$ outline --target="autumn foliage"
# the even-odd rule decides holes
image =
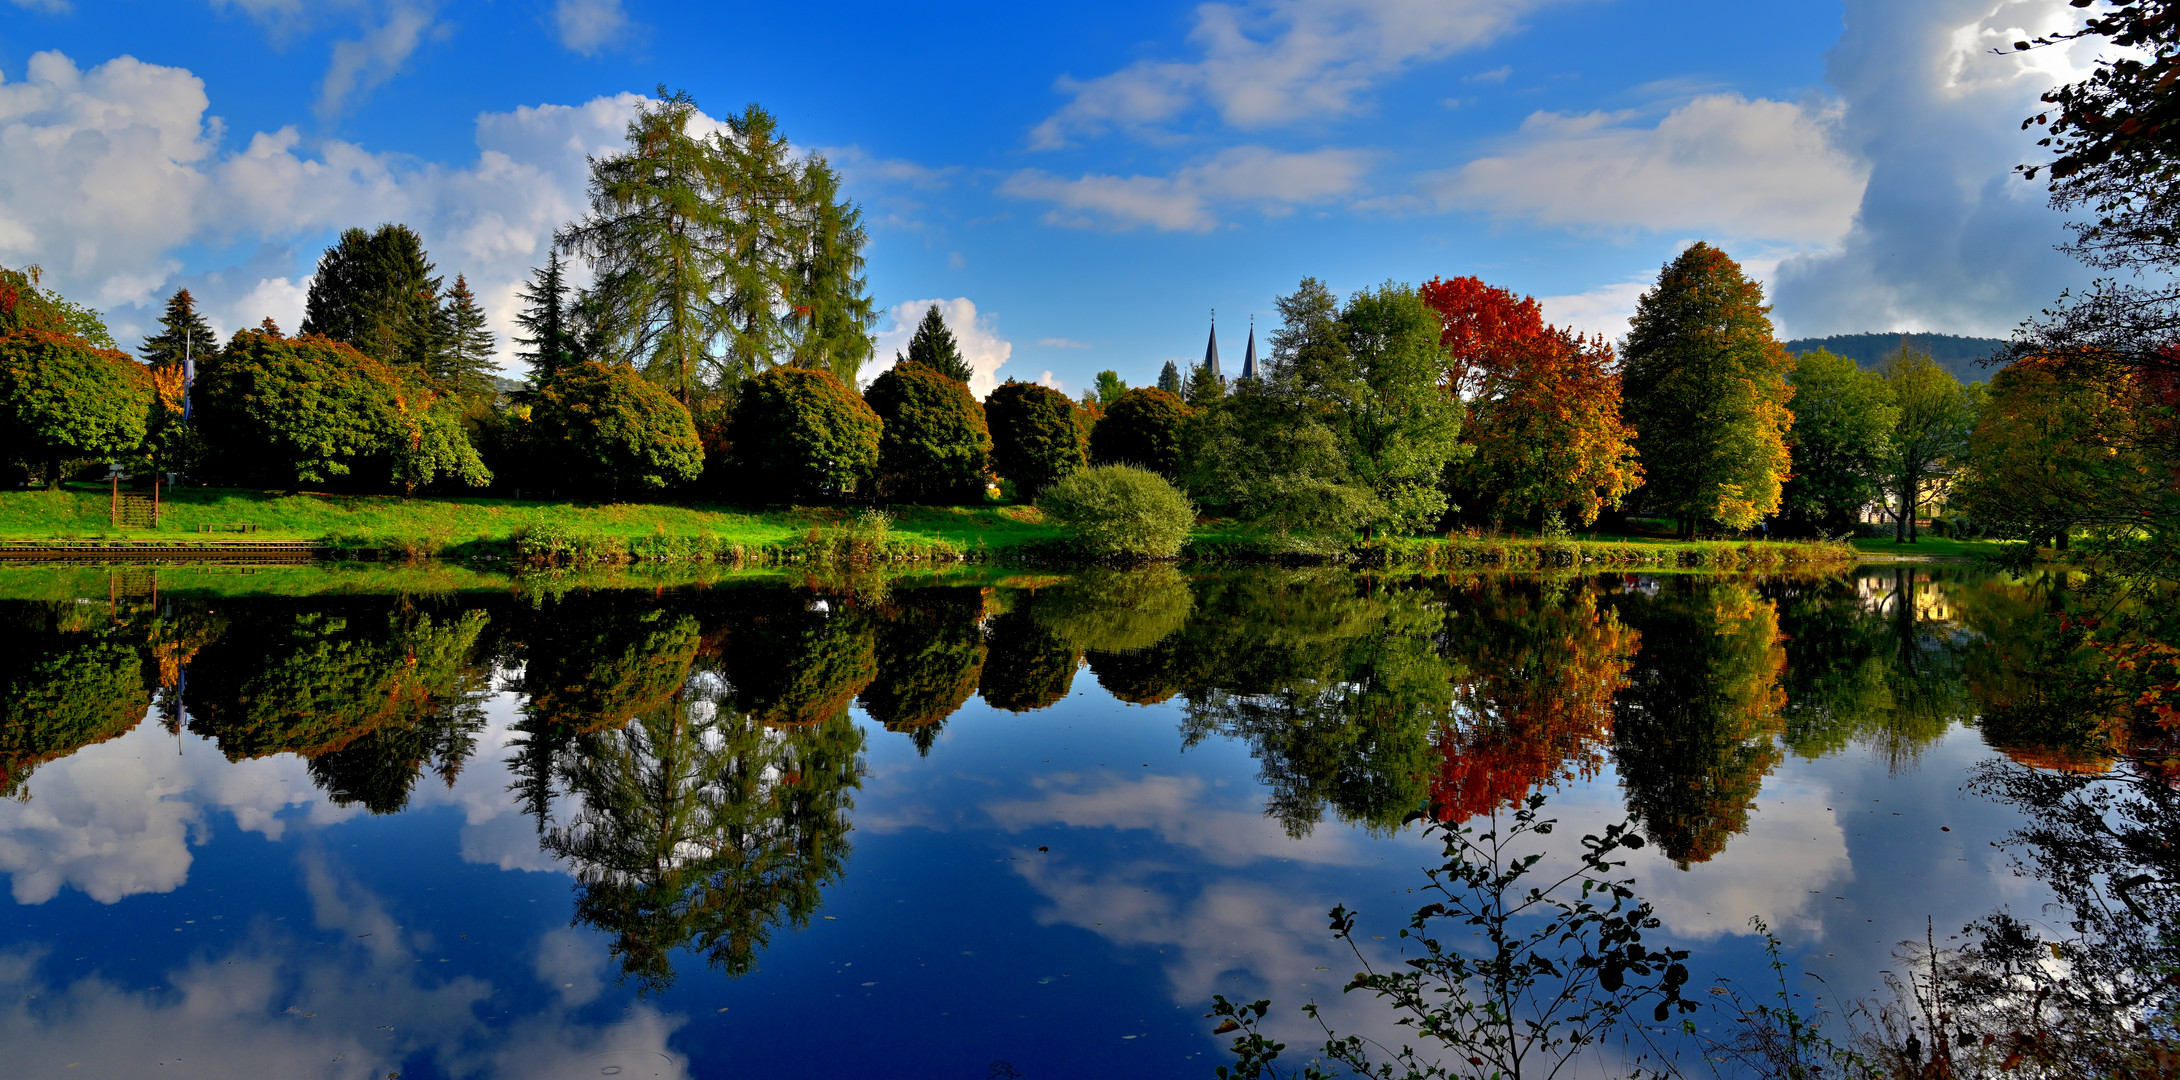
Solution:
[[[1484,502],[1492,517],[1529,517],[1564,511],[1587,525],[1633,490],[1643,476],[1632,445],[1636,433],[1620,419],[1621,383],[1610,345],[1546,325],[1537,301],[1468,277],[1427,282],[1419,292],[1441,318],[1446,389],[1466,401],[1471,414],[1464,434],[1476,452],[1457,468],[1456,484]]]

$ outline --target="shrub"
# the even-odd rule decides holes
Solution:
[[[315,335],[289,338],[266,329],[239,331],[218,357],[202,366],[192,394],[196,413],[191,421],[206,441],[214,470],[233,478],[292,487],[350,479],[365,486],[402,485],[406,491],[448,475],[476,487],[491,479],[458,420],[459,403],[338,341]]]
[[[664,390],[645,380],[634,368],[591,361],[565,367],[539,388],[531,415],[532,437],[550,449],[569,483],[603,490],[617,499],[625,489],[653,491],[694,480],[702,470],[702,449],[689,411]]]
[[[1093,430],[1089,445],[1091,462],[1099,465],[1132,463],[1170,478],[1175,477],[1180,462],[1182,431],[1191,410],[1178,397],[1155,388],[1129,389],[1106,409],[1104,417]]]
[[[1111,464],[1075,472],[1051,486],[1037,501],[1049,521],[1071,532],[1076,544],[1089,556],[1104,558],[1168,558],[1177,555],[1189,535],[1196,514],[1193,505],[1164,478],[1144,468]]]
[[[828,499],[851,493],[868,480],[878,460],[882,423],[877,413],[827,371],[783,365],[744,381],[727,434],[744,492],[761,500]]]
[[[898,363],[875,378],[864,398],[883,422],[875,481],[879,496],[892,501],[928,503],[982,503],[992,443],[985,415],[965,385],[920,363]]]
[[[96,347],[82,338],[38,329],[24,329],[0,339],[0,454],[45,465],[47,483],[58,484],[64,458],[111,457],[131,452],[143,442],[153,395],[147,370],[120,352]]]
[[[1040,385],[1009,380],[986,397],[984,408],[993,444],[994,465],[1001,476],[1013,482],[1019,499],[1032,502],[1044,488],[1086,465],[1085,440],[1075,420],[1073,401],[1059,391]]]

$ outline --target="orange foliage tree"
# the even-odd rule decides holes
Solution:
[[[1455,467],[1455,484],[1491,501],[1493,516],[1539,517],[1564,510],[1587,525],[1638,485],[1642,475],[1633,446],[1635,432],[1620,419],[1621,385],[1616,359],[1609,344],[1545,325],[1538,302],[1468,276],[1450,280],[1434,279],[1420,289],[1423,298],[1441,317],[1445,372],[1442,385],[1468,405],[1470,417],[1464,433],[1476,452]]]
[[[1455,678],[1454,709],[1434,739],[1442,762],[1431,786],[1431,802],[1439,820],[1455,822],[1519,802],[1534,786],[1568,776],[1592,777],[1598,772],[1611,737],[1614,695],[1628,683],[1627,672],[1640,646],[1641,635],[1609,609],[1599,609],[1594,592],[1585,587],[1555,598],[1552,588],[1494,578],[1477,586],[1466,630],[1447,657],[1465,674]]]

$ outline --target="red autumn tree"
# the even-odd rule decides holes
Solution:
[[[1634,431],[1620,419],[1621,387],[1618,363],[1609,344],[1546,325],[1538,302],[1468,276],[1450,280],[1434,279],[1421,288],[1423,299],[1441,316],[1446,390],[1466,402],[1470,417],[1463,433],[1476,452],[1455,467],[1454,483],[1484,503],[1493,517],[1540,518],[1563,511],[1586,525],[1636,487],[1642,477],[1633,446]]]

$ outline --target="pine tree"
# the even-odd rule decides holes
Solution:
[[[1665,266],[1655,287],[1640,298],[1624,349],[1623,419],[1637,431],[1635,445],[1646,479],[1640,495],[1646,508],[1678,518],[1682,537],[1692,537],[1700,521],[1714,520],[1733,528],[1747,528],[1779,509],[1782,483],[1791,469],[1785,436],[1791,425],[1792,359],[1774,339],[1762,291],[1726,253],[1699,241]]]
[[[518,295],[524,307],[515,320],[522,333],[512,339],[519,347],[515,355],[530,367],[530,382],[539,385],[577,361],[580,350],[575,315],[564,279],[564,269],[559,254],[557,250],[549,253],[545,266],[533,269],[531,280]]]
[[[923,365],[963,383],[967,383],[973,372],[959,352],[956,340],[946,325],[940,307],[933,303],[928,308],[911,339],[905,360]]]
[[[855,387],[861,365],[871,357],[873,346],[870,330],[878,318],[861,274],[865,265],[862,249],[867,241],[858,206],[839,197],[839,178],[823,157],[814,155],[802,163],[800,189],[788,327],[792,343],[791,364],[828,370],[846,386]]]
[[[323,335],[350,344],[370,358],[428,372],[435,352],[445,346],[437,301],[442,279],[435,277],[419,236],[405,225],[385,224],[372,234],[352,227],[321,257],[307,298],[302,333]]]
[[[196,309],[193,297],[187,289],[180,289],[171,297],[160,320],[161,332],[145,339],[137,351],[145,363],[154,367],[181,364],[186,357],[201,362],[216,356],[219,350],[217,339],[208,325]]]
[[[497,343],[495,335],[488,329],[485,313],[468,287],[464,276],[459,274],[442,307],[443,344],[437,353],[431,375],[456,394],[473,397],[492,394]]]
[[[1176,365],[1173,361],[1169,360],[1164,363],[1156,385],[1159,390],[1178,396],[1184,396],[1182,379]]]

